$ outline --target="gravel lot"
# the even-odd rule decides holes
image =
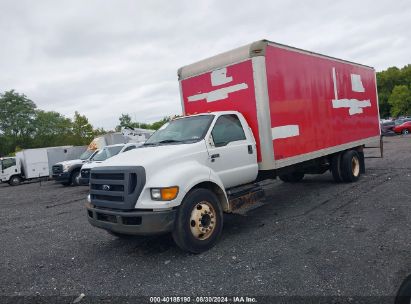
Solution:
[[[197,256],[179,251],[169,235],[163,236],[120,240],[88,224],[84,204],[88,191],[87,187],[64,187],[53,182],[34,183],[13,187],[0,184],[0,256],[0,295],[66,295],[75,298],[82,293],[88,296],[143,295],[148,296],[171,295],[264,295],[373,296],[394,295],[401,282],[411,271],[411,136],[385,138],[385,159],[366,159],[367,172],[357,184],[336,184],[329,173],[319,176],[308,176],[299,184],[285,184],[280,181],[272,181],[267,188],[267,204],[250,212],[245,216],[233,215],[227,216],[221,240],[212,250]]]

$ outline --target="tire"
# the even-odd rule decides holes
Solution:
[[[70,186],[71,182],[62,182],[61,184],[66,187],[69,186]]]
[[[187,194],[177,212],[175,226],[172,235],[173,238],[178,247],[185,251],[193,253],[201,253],[213,247],[216,243],[221,235],[223,224],[223,213],[221,205],[218,199],[214,193],[206,189],[199,188],[191,191]]]
[[[21,182],[21,178],[19,176],[15,175],[13,176],[9,179],[9,185],[12,186],[16,186],[20,184]]]
[[[357,152],[353,150],[348,150],[350,151],[347,151],[342,155],[340,167],[341,167],[341,172],[342,180],[347,183],[352,182],[356,182],[359,178],[361,174],[360,162],[360,158]]]
[[[330,170],[332,174],[333,178],[335,182],[339,183],[343,181],[341,173],[341,154],[339,153],[333,156],[331,160]]]
[[[79,185],[80,172],[79,170],[77,171],[78,170],[74,171],[71,175],[71,185],[74,186],[79,186],[80,184]]]
[[[395,304],[407,304],[411,303],[411,275],[404,280],[399,289],[396,296],[395,300]]]
[[[409,134],[409,130],[407,129],[403,129],[401,133],[404,135],[408,135]]]
[[[282,182],[287,182],[294,183],[299,182],[303,179],[305,174],[300,172],[295,172],[291,173],[282,175],[279,175],[280,180],[284,181]]]
[[[106,230],[108,234],[109,234],[118,238],[122,239],[126,239],[133,238],[133,237],[134,236],[125,234],[114,232],[115,231]]]

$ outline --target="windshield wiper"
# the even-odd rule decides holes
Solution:
[[[170,143],[177,143],[182,141],[179,140],[167,139],[168,140],[163,140],[156,142],[150,143],[146,143],[142,146],[157,146],[161,144]]]
[[[169,143],[182,142],[180,140],[166,139],[168,140],[164,140],[157,142],[160,143]]]
[[[159,144],[157,143],[144,143],[143,146],[156,146]]]

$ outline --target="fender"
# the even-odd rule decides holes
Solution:
[[[83,163],[81,164],[77,164],[70,166],[69,170],[66,172],[71,173],[75,170],[78,169],[80,169],[82,167]]]
[[[210,175],[208,180],[191,180],[191,181],[186,188],[185,194],[186,194],[191,190],[194,188],[205,188],[210,190],[215,193],[217,197],[218,197],[224,211],[228,211],[229,209],[229,203],[227,195],[223,184],[221,180],[217,174],[212,170],[210,169],[211,168],[205,167],[209,169]]]
[[[210,182],[216,184],[222,191],[224,200],[223,205],[227,205],[227,197],[222,183],[219,177],[208,167],[195,160],[191,160],[169,166],[167,166],[167,171],[160,170],[150,177],[150,172],[147,172],[148,176],[146,177],[147,182],[136,204],[135,208],[145,208],[160,209],[176,207],[180,205],[187,193],[197,185],[206,182]],[[150,189],[157,187],[165,187],[174,186],[179,185],[179,192],[175,200],[169,201],[155,201],[151,200],[151,196]],[[223,206],[225,210],[227,206]]]

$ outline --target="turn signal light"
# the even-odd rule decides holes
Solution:
[[[151,191],[151,196],[153,200],[157,200],[168,201],[175,199],[177,197],[179,189],[177,186],[173,186],[175,187],[157,188],[152,188]]]

